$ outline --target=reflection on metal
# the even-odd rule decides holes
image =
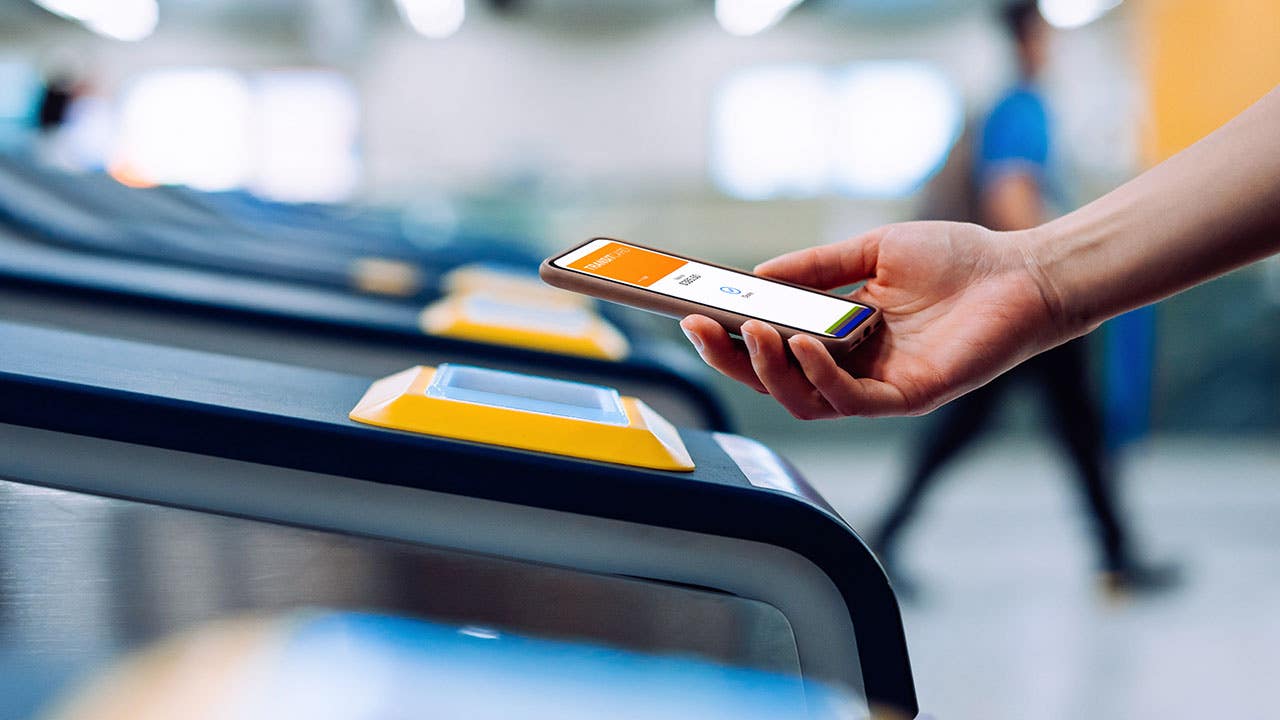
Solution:
[[[110,657],[175,632],[235,614],[284,612],[309,607],[361,610],[437,619],[496,634],[506,630],[544,637],[586,640],[641,651],[698,655],[739,667],[795,674],[800,671],[796,645],[788,620],[773,606],[720,593],[393,542],[361,538],[0,481],[0,717],[21,716],[36,709],[70,679]]]
[[[1264,295],[1272,305],[1280,306],[1280,257],[1273,256],[1262,263],[1264,278]]]
[[[547,640],[509,634],[479,634],[447,625],[385,615],[320,610],[218,620],[173,635],[111,663],[62,698],[44,720],[128,720],[179,716],[192,720],[260,720],[268,718],[323,718],[337,720],[396,717],[547,720],[593,720],[623,716],[635,720],[852,720],[866,716],[846,694],[796,676],[743,669],[683,656],[657,656],[593,644]]]
[[[759,442],[739,435],[728,433],[713,433],[717,443],[731,458],[751,483],[757,487],[778,490],[802,496],[807,495],[797,484],[776,454]]]

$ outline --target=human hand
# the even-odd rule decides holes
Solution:
[[[817,419],[850,416],[920,415],[985,383],[1030,356],[1071,338],[1056,296],[1030,251],[1035,231],[999,233],[969,223],[917,222],[884,226],[848,241],[791,252],[755,267],[757,274],[824,290],[867,280],[850,298],[882,309],[884,326],[844,358],[833,358],[822,343],[807,335],[796,335],[789,340],[790,358],[780,334],[766,323],[753,320],[742,325],[742,343],[735,342],[721,325],[703,315],[689,315],[680,324],[704,360],[720,372],[774,398],[798,419]]]

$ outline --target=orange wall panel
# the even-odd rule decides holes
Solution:
[[[1170,156],[1210,133],[1280,83],[1280,0],[1141,0],[1138,10],[1140,45],[1146,70],[1149,98],[1148,157],[1154,164]]]

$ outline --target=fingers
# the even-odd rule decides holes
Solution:
[[[832,244],[812,247],[785,254],[760,264],[753,270],[757,274],[824,290],[842,286],[869,278],[875,272],[880,240],[886,228],[879,228],[854,238]]]
[[[760,392],[769,394],[795,417],[807,420],[855,415],[870,416],[911,414],[911,406],[896,387],[882,381],[854,377],[838,365],[823,345],[812,337],[801,335],[793,337],[787,344],[800,367],[789,360],[786,346],[776,330],[763,322],[749,321],[742,326],[743,344],[736,343],[718,323],[704,316],[692,315],[681,321],[681,327],[704,360],[716,370]]]
[[[773,397],[796,418],[806,420],[836,417],[837,413],[819,391],[815,389],[801,370],[790,361],[782,338],[774,328],[762,322],[753,320],[742,325],[742,334],[755,375]]]
[[[743,347],[734,341],[720,324],[709,318],[699,315],[691,315],[681,321],[680,326],[705,362],[723,374],[746,385],[762,393],[768,392],[756,375],[749,358]]]
[[[838,365],[824,346],[812,337],[799,335],[791,338],[789,344],[806,378],[829,405],[841,415],[877,416],[910,414],[911,408],[906,398],[897,387],[878,380],[854,377]]]

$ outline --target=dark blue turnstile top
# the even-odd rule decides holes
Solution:
[[[617,382],[665,385],[673,390],[701,428],[730,429],[726,410],[708,382],[706,368],[685,353],[636,329],[624,312],[607,306],[600,312],[630,337],[632,351],[618,362],[425,334],[418,323],[423,305],[440,297],[436,276],[460,264],[481,261],[534,269],[541,258],[510,241],[477,237],[411,238],[386,218],[361,218],[341,208],[284,206],[232,195],[217,196],[180,188],[130,189],[104,175],[74,175],[41,167],[28,160],[0,155],[0,246],[0,283],[16,290],[80,302],[109,301],[111,306],[182,319],[189,316],[306,334],[318,340],[358,343],[376,350],[446,353],[462,360],[492,359]],[[421,272],[422,287],[411,297],[395,299],[352,291],[353,265],[372,257],[403,261]],[[225,349],[219,337],[200,349]]]
[[[102,174],[68,174],[25,159],[0,155],[0,220],[46,242],[86,252],[340,289],[351,287],[353,261],[373,257],[410,263],[425,277],[423,294],[430,295],[433,276],[459,264],[481,260],[535,265],[540,259],[530,250],[507,240],[490,237],[407,238],[398,225],[360,222],[335,212],[322,215],[299,208],[275,207],[273,213],[264,213],[264,202],[253,213],[248,203],[215,202],[194,191],[165,188],[129,188]]]
[[[856,534],[797,477],[798,494],[754,486],[708,431],[680,430],[698,469],[692,473],[662,472],[469,443],[360,425],[346,417],[373,379],[0,322],[0,422],[320,473],[759,542],[791,550],[808,559],[829,577],[849,607],[868,701],[916,711],[915,699],[901,622],[893,594],[878,563]]]
[[[0,284],[44,296],[120,304],[159,314],[211,318],[379,347],[457,354],[463,358],[502,360],[604,377],[662,384],[683,393],[708,428],[724,430],[730,427],[727,411],[708,382],[706,368],[664,342],[634,342],[631,354],[623,361],[602,360],[423,334],[417,321],[421,307],[387,299],[336,292],[260,279],[70,252],[0,231]]]

